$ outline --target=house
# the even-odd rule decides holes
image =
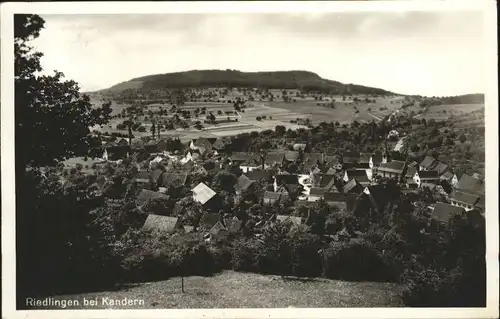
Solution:
[[[325,154],[324,159],[324,163],[326,164],[330,167],[337,170],[341,170],[342,168],[342,164],[340,159],[339,156],[338,156],[334,154]]]
[[[318,187],[324,189],[326,189],[330,187],[335,186],[336,176],[335,174],[323,174],[320,178],[319,182],[317,186]]]
[[[315,187],[311,187],[309,193],[307,200],[310,202],[318,201],[319,199],[323,198],[326,191],[324,188]]]
[[[332,192],[325,192],[323,198],[328,205],[332,206],[336,206],[342,209],[342,208],[346,210],[347,212],[351,212],[354,209],[356,201],[359,195],[355,194],[346,193]]]
[[[294,174],[290,174],[286,172],[282,172],[282,173],[275,176],[275,182],[274,180],[275,188],[275,190],[278,186],[285,185],[299,185],[299,176]]]
[[[231,219],[224,219],[224,223],[226,227],[226,229],[230,232],[238,232],[242,229],[243,225],[243,223],[241,220],[233,218]]]
[[[342,156],[343,169],[348,169],[352,168],[356,166],[356,163],[358,163],[360,159],[360,153],[356,152],[352,151],[354,152],[345,152]]]
[[[465,213],[465,209],[461,207],[459,207],[445,203],[437,202],[434,207],[431,214],[431,217],[439,222],[447,224],[452,216],[457,215],[461,215]]]
[[[150,171],[143,170],[139,170],[136,176],[135,180],[137,184],[142,185],[149,184],[152,180],[152,176]]]
[[[147,202],[155,199],[159,199],[168,200],[169,196],[162,193],[144,189],[143,188],[137,196],[136,200],[136,204],[138,208],[142,208]]]
[[[265,156],[264,161],[266,168],[269,167],[273,167],[277,165],[280,166],[282,165],[284,160],[285,154],[285,152],[268,152]]]
[[[379,166],[383,161],[383,155],[380,151],[376,151],[371,157],[371,163],[372,167],[370,168],[375,169],[379,167]]]
[[[229,155],[229,159],[231,162],[236,164],[239,165],[243,163],[250,162],[256,159],[256,154],[244,152],[234,152]]]
[[[413,179],[419,188],[420,187],[426,186],[427,187],[434,187],[438,184],[440,180],[438,172],[434,170],[430,171],[425,171],[415,172]]]
[[[450,171],[445,171],[440,177],[441,180],[445,180],[449,182],[452,185],[450,186],[456,187],[459,181],[457,175]]]
[[[288,195],[282,192],[273,192],[267,191],[264,193],[264,197],[263,199],[264,203],[269,204],[273,204],[277,202],[282,202],[288,199]]]
[[[217,194],[205,184],[201,182],[195,187],[191,190],[193,194],[193,199],[203,205],[204,205],[214,198]]]
[[[477,195],[470,194],[466,193],[456,190],[454,190],[450,196],[450,203],[454,206],[460,207],[465,209],[467,211],[474,209],[476,205],[479,201],[480,197]]]
[[[241,175],[237,180],[234,186],[235,190],[238,195],[240,195],[244,192],[251,188],[253,181],[248,178],[247,176],[243,175]]]
[[[398,161],[394,160],[387,163],[382,163],[379,167],[377,171],[378,175],[383,177],[400,179],[402,176],[406,166],[406,163],[402,161]]]
[[[363,189],[363,186],[355,179],[351,179],[348,183],[344,185],[343,190],[344,193],[360,194]]]
[[[426,156],[419,165],[419,170],[422,171],[430,170],[434,168],[437,164],[438,163],[434,158],[430,156]]]
[[[201,217],[198,223],[197,227],[199,230],[208,231],[216,224],[221,220],[220,216],[216,214],[210,213],[204,213]]]
[[[285,215],[276,215],[276,220],[280,222],[281,223],[287,223],[289,222],[296,226],[302,224],[302,219],[301,217]]]
[[[158,181],[157,187],[163,187],[167,189],[172,186],[178,187],[183,186],[185,185],[187,178],[188,174],[184,173],[182,174],[178,174],[168,173],[164,172],[161,176]]]
[[[371,169],[374,167],[372,159],[372,154],[370,153],[360,153],[360,156],[359,161],[356,165],[355,167],[360,170]]]
[[[445,164],[438,161],[433,170],[437,171],[438,174],[441,175],[448,171],[449,170],[449,166]]]
[[[301,143],[296,143],[294,144],[293,145],[293,150],[296,151],[301,151],[305,152],[307,148],[307,144]]]
[[[285,151],[284,154],[284,160],[290,163],[295,162],[299,157],[299,152],[295,151]]]
[[[263,170],[254,170],[250,171],[243,174],[252,181],[264,181],[271,182],[272,180],[272,172]]]
[[[192,150],[196,150],[203,154],[211,152],[213,149],[212,143],[207,138],[201,137],[200,138],[191,140],[189,147]],[[214,143],[217,139],[213,139]]]
[[[118,144],[120,143],[116,141],[114,142],[109,142],[103,145],[102,147],[103,151],[103,155],[107,155],[107,160],[117,160],[125,158],[129,154],[131,150],[131,149],[127,142],[124,146],[122,142],[122,144]]]
[[[186,231],[186,230],[183,226],[178,217],[174,217],[166,216],[161,215],[149,214],[142,228],[143,230],[150,231],[154,233],[172,233],[177,230]]]
[[[459,180],[457,184],[456,189],[461,191],[463,192],[475,194],[484,194],[485,192],[485,184],[482,180],[466,174],[464,174]]]
[[[358,182],[364,186],[369,185],[371,182],[372,175],[370,170],[366,169],[368,170],[346,170],[343,178],[344,182],[347,182],[355,178]],[[369,171],[369,173],[366,172]]]
[[[305,153],[304,156],[303,165],[304,163],[304,170],[307,172],[312,171],[310,170],[314,168],[312,167],[317,167],[318,165],[322,165],[324,162],[323,154],[321,153]]]
[[[210,228],[209,233],[211,236],[215,236],[219,234],[224,231],[227,231],[227,228],[225,227],[221,221],[218,221]]]

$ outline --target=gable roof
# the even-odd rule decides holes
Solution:
[[[265,163],[269,165],[280,164],[283,162],[285,154],[285,152],[268,152],[265,157]]]
[[[212,143],[207,139],[203,137],[199,137],[201,138],[196,139],[193,144],[197,147],[202,147],[208,149],[210,149],[212,147]]]
[[[450,218],[454,215],[466,213],[464,208],[454,206],[449,204],[438,202],[434,205],[434,209],[431,214],[432,217],[437,220],[443,222],[448,222]]]
[[[440,162],[437,162],[437,163],[433,169],[433,170],[437,171],[437,173],[441,175],[442,174],[448,169],[448,165],[445,164]]]
[[[340,164],[340,160],[339,156],[338,156],[334,154],[325,154],[324,159],[325,162],[327,163],[334,164],[332,165]]]
[[[401,174],[403,172],[406,163],[402,161],[398,161],[394,160],[393,161],[386,163],[382,163],[379,168],[379,171],[395,173]]]
[[[179,219],[176,217],[165,216],[152,214],[149,214],[142,228],[148,231],[152,231],[162,233],[170,233],[174,231],[178,226],[180,229]]]
[[[136,181],[146,182],[150,180],[152,177],[152,175],[150,171],[143,170],[139,170],[136,176]]]
[[[327,203],[331,204],[340,203],[344,203],[348,211],[350,211],[354,208],[358,195],[349,193],[329,192],[325,192],[324,195],[324,199]]]
[[[369,197],[370,200],[373,205],[379,210],[383,210],[389,199],[387,190],[386,185],[382,184],[377,184],[379,185],[374,185],[368,186],[363,190],[363,194],[364,194]]]
[[[138,195],[136,199],[136,205],[138,206],[142,206],[147,202],[150,200],[157,199],[165,199],[165,200],[169,199],[169,196],[161,193],[144,189],[142,189],[140,193]]]
[[[371,158],[372,158],[372,154],[370,153],[360,153],[360,156],[359,163],[369,163]]]
[[[193,196],[195,200],[196,201],[202,204],[202,205],[206,203],[216,195],[216,193],[205,184],[201,182],[195,187],[191,190],[193,192]]]
[[[434,158],[430,156],[426,156],[419,165],[424,168],[429,169],[433,167],[437,162]]]
[[[253,170],[243,174],[251,180],[253,181],[264,180],[270,180],[272,176],[272,174],[270,171],[258,170]]]
[[[230,161],[239,162],[250,162],[255,160],[256,156],[256,154],[243,152],[234,152],[228,157],[232,160]]]
[[[347,175],[350,179],[355,178],[362,177],[366,177],[367,175],[366,171],[364,170],[346,170]]]
[[[288,162],[293,162],[297,160],[299,156],[299,152],[295,151],[285,151],[284,156],[285,160],[290,161]]]
[[[434,180],[439,179],[439,175],[437,171],[433,170],[429,171],[422,171],[418,172],[419,178],[422,180]]]
[[[302,219],[301,217],[284,215],[276,215],[276,220],[278,220],[283,223],[289,221],[295,225],[298,225],[302,224]]]
[[[454,175],[455,174],[450,171],[447,171],[443,173],[440,178],[443,179],[448,180],[453,178]]]
[[[356,179],[351,179],[348,183],[344,185],[343,190],[344,193],[348,193],[352,191],[356,191],[356,187],[360,187],[361,186],[357,181]]]
[[[315,187],[311,187],[313,188],[310,188],[309,195],[312,196],[323,196],[326,191],[324,188]]]
[[[276,175],[275,177],[278,184],[278,185],[283,184],[287,184],[285,185],[292,184],[298,184],[298,175],[285,173],[287,174],[281,173],[283,174]]]
[[[450,199],[467,205],[474,206],[479,200],[479,196],[471,194],[469,194],[456,190],[454,190],[450,196]]]
[[[199,222],[199,226],[206,229],[211,229],[218,221],[219,223],[219,215],[210,213],[204,213],[201,218]]]
[[[236,232],[240,230],[242,225],[242,221],[237,219],[224,219],[225,224],[227,229],[232,232]]]
[[[335,175],[333,174],[326,174],[322,175],[319,183],[319,187],[321,188],[325,188],[330,185],[331,187],[331,183],[335,183]]]
[[[360,157],[360,153],[359,152],[351,151],[349,152],[344,152],[342,155],[343,164],[344,163],[353,163],[359,161]]]
[[[405,177],[410,178],[412,178],[415,174],[417,172],[417,168],[414,166],[410,167],[409,166],[405,174]]]
[[[241,175],[237,180],[235,185],[234,186],[234,187],[237,192],[242,192],[248,189],[253,183],[252,179],[251,181],[247,176],[244,175]]]
[[[160,179],[158,186],[167,188],[177,183],[182,186],[185,185],[187,178],[187,174],[183,174],[163,173]]]
[[[218,221],[210,228],[209,232],[211,235],[215,235],[219,234],[222,231],[227,230],[225,226],[219,221]]]
[[[164,171],[160,169],[157,169],[153,171],[152,174],[151,173],[153,179],[155,183],[158,183],[161,177],[165,172]]]
[[[381,152],[375,152],[372,156],[372,160],[373,164],[378,166],[381,162],[382,164],[383,156]]]
[[[456,187],[458,189],[465,192],[474,193],[480,193],[484,192],[484,182],[481,180],[466,174],[464,174],[460,179]]]
[[[277,201],[281,201],[286,199],[289,197],[285,194],[280,192],[276,192],[266,191],[264,194],[264,199],[272,200]]]

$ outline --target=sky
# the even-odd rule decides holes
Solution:
[[[263,71],[304,70],[314,72],[326,79],[381,88],[397,93],[442,96],[485,92],[483,56],[484,47],[483,18],[481,11],[414,11],[410,12],[348,12],[317,14],[278,13],[198,14],[74,15],[42,15],[46,22],[40,37],[33,42],[35,49],[44,53],[42,65],[46,71],[58,70],[79,83],[82,91],[99,90],[140,76],[200,69],[234,69],[242,71]]]

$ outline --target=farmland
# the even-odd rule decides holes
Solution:
[[[392,307],[401,305],[399,298],[400,287],[396,284],[364,282],[357,283],[323,279],[290,279],[284,282],[279,276],[263,275],[248,273],[240,273],[232,271],[226,271],[212,277],[199,277],[195,276],[185,278],[185,294],[180,291],[180,278],[176,277],[165,281],[138,284],[131,288],[123,290],[54,297],[55,299],[78,300],[83,304],[83,298],[95,300],[102,300],[102,298],[144,300],[144,305],[129,308],[147,308],[168,309],[191,308],[261,308],[270,307],[274,308],[301,307]],[[114,307],[101,304],[97,308],[112,308]],[[115,306],[114,308],[127,308],[122,306]]]
[[[460,116],[465,115],[474,111],[484,109],[484,104],[480,104],[455,104],[439,105],[435,105],[428,107],[425,113],[420,117],[427,120],[431,119],[438,120],[444,120],[448,119],[452,116]]]

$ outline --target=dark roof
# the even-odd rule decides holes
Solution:
[[[370,153],[360,153],[360,156],[359,163],[369,163],[372,156],[372,154]]]
[[[249,179],[253,181],[262,180],[270,180],[272,176],[272,172],[268,171],[260,170],[255,170],[245,173],[245,174]]]
[[[433,157],[429,156],[426,156],[419,165],[424,168],[429,169],[433,167],[437,162],[436,161]]]
[[[284,173],[275,176],[277,181],[278,185],[283,184],[298,184],[298,175],[290,174],[282,174]]]
[[[447,180],[453,178],[454,174],[452,172],[448,171],[447,171],[443,173],[440,178],[442,179],[446,179]]]
[[[223,231],[228,229],[219,221],[218,221],[210,228],[209,233],[212,235],[216,235]]]
[[[269,165],[276,164],[280,164],[283,162],[285,154],[284,152],[268,152],[265,157],[265,163]]]
[[[297,160],[299,156],[299,152],[295,151],[285,151],[284,156],[285,160],[290,161],[288,162],[293,162]]]
[[[359,176],[354,178],[358,183],[364,186],[371,184],[371,182],[369,178],[367,178],[369,177],[365,175],[363,176]]]
[[[321,178],[321,179],[319,183],[319,187],[324,188],[325,188],[331,184],[333,182],[334,184],[335,180],[335,175],[333,174],[324,174]]]
[[[465,193],[457,190],[454,190],[451,195],[450,199],[461,203],[473,206],[478,202],[479,198],[479,196]]]
[[[285,187],[286,191],[287,189],[288,194],[290,194],[297,193],[299,189],[299,184],[286,184]]]
[[[437,171],[433,170],[431,171],[420,171],[418,174],[421,180],[434,180],[439,179],[439,175]]]
[[[324,188],[314,187],[313,186],[310,190],[309,195],[316,196],[323,196],[326,191]]]
[[[342,157],[343,163],[351,163],[359,161],[360,157],[360,153],[356,152],[346,152],[342,154]]]
[[[406,163],[402,161],[398,161],[394,160],[393,161],[386,163],[382,163],[379,168],[379,171],[390,172],[401,174],[403,171]]]
[[[372,203],[378,209],[382,211],[389,200],[388,193],[386,186],[387,185],[381,184],[377,185],[368,186],[364,189],[363,194],[367,195]]]
[[[229,157],[232,161],[239,162],[249,162],[255,160],[256,156],[256,155],[252,153],[240,152],[233,152]]]
[[[176,184],[180,186],[181,186],[185,185],[187,178],[187,174],[182,174],[164,173],[163,175],[162,173],[158,186],[167,188],[171,186]]]
[[[345,205],[347,210],[350,211],[354,208],[358,195],[354,194],[346,193],[330,192],[326,192],[324,195],[324,200],[329,204],[343,204]]]
[[[465,192],[474,193],[480,193],[484,192],[484,182],[481,180],[466,174],[464,174],[460,179],[457,185],[457,189],[458,189]]]
[[[204,213],[201,218],[199,224],[199,226],[204,228],[207,229],[211,229],[219,220],[219,215],[210,213]]]
[[[139,170],[136,176],[137,181],[138,180],[150,180],[152,176],[151,172],[149,171],[143,170]]]
[[[148,200],[158,199],[156,198],[165,199],[169,199],[169,196],[162,193],[148,190],[144,189],[142,189],[140,193],[138,195],[136,199],[136,203],[139,207],[140,206],[144,205]]]
[[[417,171],[417,169],[414,165],[413,167],[409,167],[406,172],[405,176],[409,178],[412,178],[415,174]]]
[[[367,175],[365,170],[347,170],[347,175],[350,179],[360,177],[366,177]]]
[[[476,207],[483,209],[485,208],[485,198],[482,194],[479,198],[479,199],[476,204]]]
[[[372,156],[372,160],[373,164],[378,166],[382,161],[383,157],[382,153],[380,152],[375,152]]]
[[[449,204],[438,202],[437,202],[431,215],[435,219],[442,222],[448,222],[450,218],[454,215],[466,213],[464,208],[454,206]]]
[[[344,193],[348,193],[353,191],[354,192],[358,192],[358,189],[356,189],[362,186],[355,180],[357,179],[351,179],[348,183],[344,185],[343,191]]]
[[[237,179],[235,186],[234,184],[234,189],[235,187],[236,191],[241,192],[247,190],[252,184],[254,182],[247,177],[248,176],[242,175]]]
[[[448,168],[448,165],[444,164],[445,163],[438,162],[436,166],[432,169],[436,171],[437,171],[439,175],[440,173],[440,175],[444,173]]]
[[[316,163],[321,164],[324,162],[323,155],[322,153],[305,153],[304,156],[304,161],[305,163],[309,163],[316,164]]]

